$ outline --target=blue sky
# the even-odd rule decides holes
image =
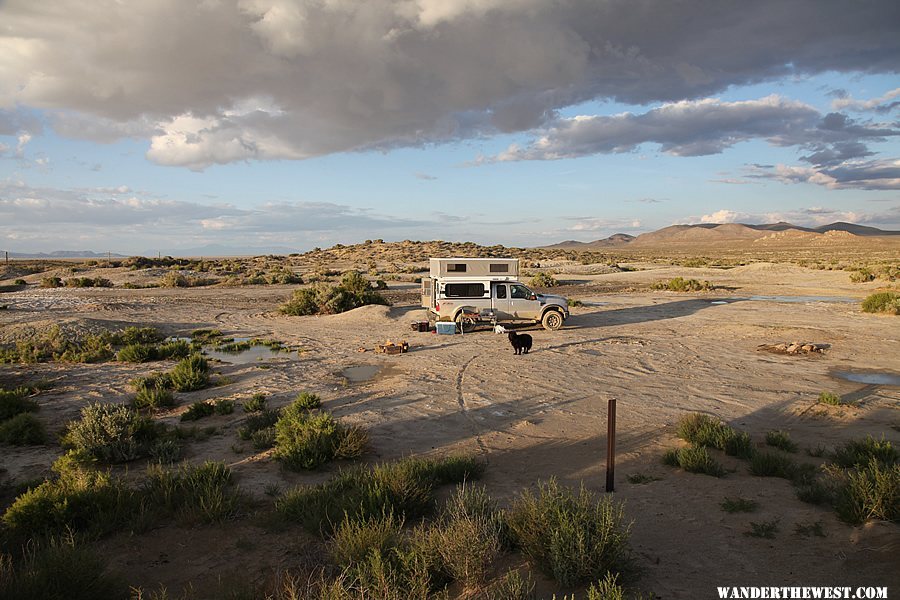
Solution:
[[[711,12],[697,4],[673,6],[662,2],[566,2],[551,13],[537,0],[379,0],[370,4],[276,0],[208,0],[192,13],[175,1],[130,5],[139,18],[113,2],[45,4],[15,0],[0,5],[0,63],[0,249],[21,252],[84,249],[125,253],[172,253],[213,244],[233,248],[308,248],[373,239],[442,239],[531,246],[571,239],[588,241],[619,232],[635,234],[677,223],[786,221],[813,226],[841,220],[900,230],[900,34],[895,3],[871,2],[863,12],[843,2],[773,4],[767,12],[726,4]],[[661,29],[665,22],[681,20],[683,28]],[[807,18],[813,5],[822,21]]]

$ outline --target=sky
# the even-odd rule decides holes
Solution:
[[[786,222],[810,227],[842,221],[900,230],[900,6],[897,1],[761,0],[755,2],[710,0],[247,0],[0,0],[0,250],[23,252],[82,250],[128,254],[173,254],[196,249],[299,250],[372,240],[437,239],[533,247],[570,239],[590,241],[620,232],[634,235],[679,223]]]

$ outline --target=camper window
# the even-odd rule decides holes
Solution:
[[[490,266],[490,273],[509,273],[509,264],[502,264],[504,263],[499,264],[491,263]]]
[[[467,272],[467,265],[464,263],[447,263],[447,272]]]
[[[449,298],[480,298],[484,296],[485,290],[484,284],[478,283],[454,283],[450,284],[446,284],[444,290],[445,296]]]

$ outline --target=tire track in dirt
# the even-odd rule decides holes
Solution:
[[[480,451],[485,458],[486,462],[488,461],[488,450],[479,433],[479,426],[469,413],[464,397],[462,389],[462,382],[466,370],[479,355],[474,355],[464,363],[457,373],[456,380],[457,401],[463,415],[472,427],[473,433]]]

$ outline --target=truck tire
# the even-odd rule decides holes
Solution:
[[[552,331],[559,330],[562,326],[564,321],[563,316],[559,311],[553,310],[549,310],[544,313],[541,322],[544,329]]]

